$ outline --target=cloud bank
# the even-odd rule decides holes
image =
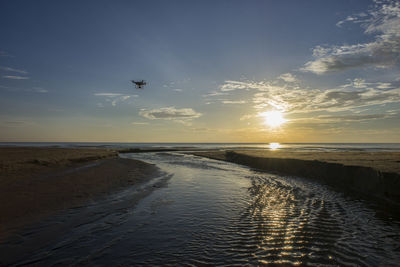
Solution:
[[[390,83],[372,82],[367,82],[361,78],[356,78],[336,88],[330,89],[326,89],[304,88],[292,83],[287,83],[280,86],[274,82],[268,82],[264,81],[258,82],[250,82],[252,86],[257,88],[252,97],[253,106],[257,111],[272,110],[279,110],[288,113],[306,113],[319,111],[328,112],[355,111],[361,108],[368,109],[377,105],[382,105],[390,103],[398,103],[400,100],[400,88],[394,86]]]
[[[318,74],[322,74],[354,68],[371,66],[379,68],[385,68],[393,66],[399,62],[400,56],[400,2],[396,1],[380,1],[367,13],[362,13],[348,17],[344,20],[336,24],[341,27],[346,23],[359,23],[364,29],[364,34],[375,34],[375,40],[371,42],[350,45],[332,46],[318,46],[313,49],[313,54],[314,60],[307,62],[301,70]]]

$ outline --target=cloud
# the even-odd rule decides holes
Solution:
[[[225,104],[243,104],[247,103],[247,101],[241,100],[236,101],[228,100],[223,100],[222,103]]]
[[[257,89],[253,96],[253,100],[254,108],[258,111],[273,110],[277,110],[288,113],[306,113],[319,111],[324,112],[355,111],[365,107],[366,111],[374,106],[400,102],[400,87],[396,87],[392,84],[387,82],[367,82],[363,79],[357,78],[347,82],[347,83],[332,89],[310,88],[304,88],[292,83],[278,85],[273,82],[268,82],[264,81],[258,82],[250,81],[251,86]]]
[[[212,91],[208,93],[203,95],[203,97],[207,97],[205,98],[209,97],[218,96],[225,95],[229,95],[229,93],[225,92],[216,91]]]
[[[132,125],[148,125],[148,122],[131,122]]]
[[[182,92],[184,90],[180,89],[173,89],[173,91],[178,92]]]
[[[281,75],[277,78],[280,79],[286,82],[293,83],[298,81],[296,77],[290,73],[286,73]]]
[[[380,68],[385,68],[393,66],[399,62],[400,56],[400,3],[396,1],[380,1],[368,14],[362,13],[357,15],[351,16],[340,22],[336,25],[341,26],[345,23],[349,22],[361,24],[364,29],[364,34],[375,34],[375,40],[371,42],[351,45],[331,46],[324,47],[319,45],[313,49],[313,54],[314,60],[307,62],[301,70],[308,72],[312,72],[316,74],[322,74],[354,68],[372,66]]]
[[[192,108],[186,108],[178,109],[174,107],[166,107],[164,108],[155,109],[149,110],[141,110],[139,114],[144,117],[152,120],[154,119],[175,120],[173,121],[184,122],[182,123],[189,121],[193,119],[199,118],[202,114],[193,110]]]
[[[105,97],[106,101],[106,102],[110,102],[112,106],[117,106],[118,103],[123,102],[133,97],[138,97],[138,95],[129,95],[118,93],[114,93],[105,92],[101,93],[94,93],[95,96],[98,96]],[[101,107],[100,108],[104,107],[104,104],[102,103],[97,103],[97,107]]]
[[[2,76],[3,78],[17,80],[25,80],[30,79],[29,77],[19,76],[6,75]]]
[[[116,93],[96,93],[93,95],[98,96],[103,96],[112,97],[121,96],[124,94]]]
[[[115,98],[112,102],[112,106],[117,106],[115,105],[119,102],[122,102],[127,100],[132,97],[129,95],[124,95],[122,96],[121,96],[117,98]]]
[[[341,21],[340,21],[335,25],[338,27],[342,27],[342,25],[348,22],[357,23],[359,23],[363,21],[364,17],[369,16],[366,13],[362,12],[361,13],[351,16],[349,16],[345,19]]]
[[[34,87],[30,90],[28,91],[39,93],[48,93],[48,90],[40,87]]]
[[[257,114],[247,114],[245,115],[244,115],[240,117],[240,121],[246,120],[257,117]]]
[[[8,67],[0,66],[0,70],[11,72],[14,72],[22,74],[27,74],[28,72],[24,70],[20,70]]]
[[[256,85],[248,81],[238,81],[227,80],[224,84],[219,87],[219,90],[223,92],[239,90],[247,90],[254,89]]]
[[[322,115],[317,118],[319,118],[325,120],[335,121],[340,122],[350,122],[361,121],[377,119],[381,119],[390,117],[392,115],[388,114],[351,114],[349,115],[334,115],[336,116],[328,115]]]
[[[393,114],[388,113],[386,114],[356,114],[334,115],[320,115],[315,117],[309,118],[305,118],[295,119],[291,121],[294,122],[299,125],[300,124],[304,125],[317,124],[325,123],[328,124],[336,123],[349,122],[358,122],[374,120],[379,119],[383,119],[393,117]]]

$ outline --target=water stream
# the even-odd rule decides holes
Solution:
[[[5,248],[19,253],[16,265],[96,265],[108,266],[129,265],[201,265],[205,264],[220,265],[261,265],[270,263],[320,265],[386,266],[397,265],[400,261],[400,221],[386,216],[379,216],[362,200],[347,196],[328,187],[304,178],[282,176],[260,172],[241,166],[180,153],[145,153],[141,154],[127,154],[123,156],[156,164],[164,171],[164,175],[146,184],[130,188],[84,207],[61,214],[20,235],[19,239],[0,245],[0,251]]]

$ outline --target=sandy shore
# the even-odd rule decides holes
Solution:
[[[342,164],[348,166],[358,166],[369,167],[384,172],[400,173],[400,152],[294,152],[280,151],[258,150],[239,150],[237,151],[233,151],[239,154],[255,157],[268,158],[293,159],[312,161],[317,161]],[[225,151],[209,151],[207,152],[195,152],[196,155],[222,160],[226,160],[226,155]]]
[[[400,205],[400,152],[296,152],[276,151],[254,150],[249,151],[240,150],[236,151],[219,151],[193,152],[194,155],[232,162],[263,170],[277,172],[284,174],[306,177],[315,179],[348,190],[356,191],[363,194],[368,197],[379,199],[391,204]]]
[[[144,181],[156,173],[158,169],[153,165],[134,160],[118,158],[118,153],[114,151],[105,149],[82,149],[2,147],[0,151],[0,240],[11,232],[41,219],[62,209],[74,207],[101,196],[127,186]]]

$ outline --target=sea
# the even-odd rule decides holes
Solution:
[[[264,149],[271,150],[294,151],[345,151],[390,152],[400,152],[400,143],[135,143],[113,142],[0,142],[0,146],[18,146],[41,147],[71,147],[75,148],[84,147],[115,148],[119,149],[124,148],[140,148],[144,149],[149,148],[176,148],[201,150],[202,149],[233,149],[237,150],[244,149]]]

